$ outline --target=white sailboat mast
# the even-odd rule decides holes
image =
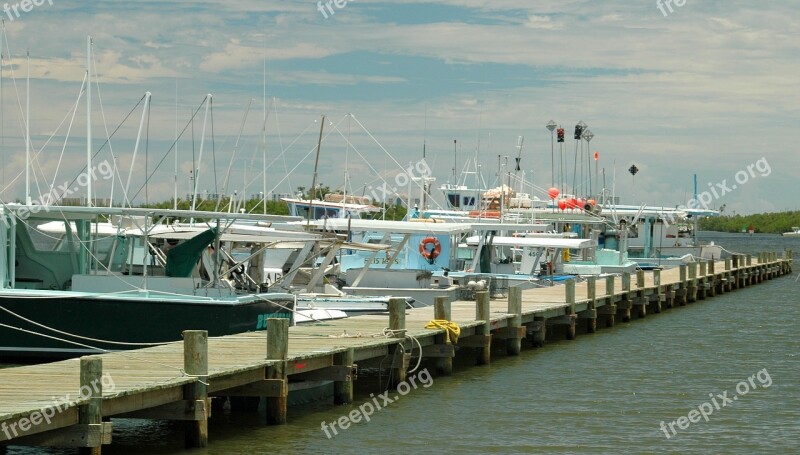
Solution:
[[[26,205],[31,205],[30,176],[30,99],[30,55],[28,50],[27,55],[27,66],[26,89],[26,145],[25,186],[25,201]]]
[[[87,152],[86,156],[87,162],[87,167],[86,172],[91,177],[92,161],[92,131],[91,110],[92,102],[91,93],[92,82],[91,63],[92,41],[91,36],[87,36],[87,41]],[[92,196],[92,179],[87,177],[87,206],[91,207],[93,205]]]

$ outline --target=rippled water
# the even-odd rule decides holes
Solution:
[[[520,357],[507,357],[500,352],[494,354],[491,367],[460,367],[452,377],[435,377],[430,388],[418,388],[372,416],[370,423],[358,423],[329,440],[319,426],[323,420],[331,422],[370,399],[368,390],[357,394],[354,406],[314,405],[290,409],[288,426],[265,427],[263,413],[238,413],[214,416],[210,424],[210,447],[192,453],[465,453],[737,453],[798,453],[800,430],[800,338],[800,284],[794,277],[785,277],[626,324],[568,341],[551,342],[543,349],[525,349]],[[114,446],[103,448],[104,453],[183,453],[183,434],[179,423],[115,421]],[[708,394],[735,396],[737,384],[762,371],[752,382],[757,387],[709,415],[709,421],[700,420],[668,439],[658,425],[671,422],[711,400]],[[786,247],[800,250],[800,240],[770,236],[714,235],[709,237],[737,252],[779,251]]]

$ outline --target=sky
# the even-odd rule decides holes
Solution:
[[[38,5],[10,1],[4,14],[1,142],[2,202],[25,199],[26,74],[30,72],[31,200],[45,201],[52,188],[68,188],[72,196],[86,196],[86,187],[73,183],[87,162],[86,94],[87,36],[92,36],[92,162],[114,168],[114,178],[95,173],[94,196],[132,204],[170,200],[176,190],[183,199],[197,186],[198,193],[285,194],[311,186],[321,121],[325,115],[316,182],[360,195],[377,196],[406,191],[407,174],[418,176],[430,170],[435,187],[458,179],[474,187],[474,159],[487,186],[498,186],[498,175],[513,175],[515,187],[545,200],[548,187],[587,197],[605,188],[626,204],[684,206],[692,199],[694,174],[706,205],[739,214],[800,209],[796,142],[800,84],[800,14],[792,1],[659,1],[418,0],[317,2],[309,0],[169,1],[103,1],[37,0]],[[566,142],[551,151],[550,119],[566,129]],[[583,120],[595,136],[590,142],[573,140],[574,126]],[[152,93],[149,109],[142,109],[146,92]],[[633,163],[639,170],[635,177],[627,171]],[[441,191],[433,190],[434,198],[442,203]]]

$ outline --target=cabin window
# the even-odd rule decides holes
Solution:
[[[475,204],[475,197],[464,197],[463,200],[463,205],[466,206],[474,206]]]
[[[457,194],[449,194],[447,195],[449,206],[456,208],[460,207],[459,200],[459,195]]]

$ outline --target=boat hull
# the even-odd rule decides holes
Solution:
[[[147,347],[136,343],[161,343],[181,340],[183,330],[207,330],[210,337],[266,329],[267,318],[285,318],[291,321],[294,301],[270,297],[270,302],[256,298],[236,298],[229,300],[197,300],[174,297],[157,297],[141,298],[100,295],[70,295],[69,291],[53,295],[36,295],[13,292],[0,294],[0,359],[59,359],[99,353],[101,349],[115,351]],[[106,340],[132,344],[105,343],[97,340]],[[26,331],[10,329],[9,325]]]

